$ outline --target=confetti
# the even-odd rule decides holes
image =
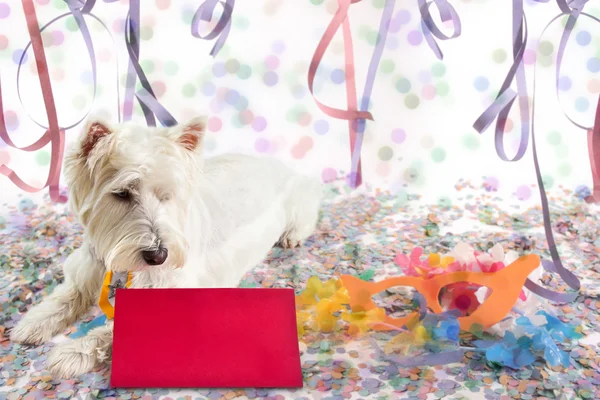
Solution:
[[[346,336],[345,332],[326,333],[306,330],[301,343],[304,388],[293,392],[277,389],[129,390],[109,388],[109,370],[104,369],[63,381],[55,379],[45,370],[46,356],[55,343],[29,348],[10,343],[10,330],[28,309],[50,293],[63,278],[61,266],[67,256],[82,243],[82,229],[63,206],[44,201],[37,204],[23,196],[21,204],[2,207],[0,219],[0,399],[87,398],[140,399],[204,399],[267,398],[271,399],[356,398],[473,398],[479,396],[489,399],[532,398],[600,398],[600,300],[600,286],[594,283],[600,281],[600,243],[596,243],[600,216],[572,192],[564,190],[550,196],[552,220],[556,228],[558,248],[566,264],[582,279],[583,287],[576,302],[564,305],[550,305],[542,319],[528,315],[533,326],[550,325],[557,348],[570,354],[569,367],[553,367],[540,358],[520,370],[489,364],[482,352],[466,350],[461,362],[438,366],[403,368],[377,358],[367,339]],[[418,245],[425,254],[446,254],[460,242],[472,243],[476,251],[494,256],[493,246],[500,242],[506,252],[533,253],[548,257],[539,208],[519,208],[486,190],[485,185],[463,180],[457,183],[451,204],[424,204],[416,194],[403,199],[390,192],[366,188],[352,192],[341,179],[326,186],[326,202],[322,210],[318,229],[301,248],[293,250],[274,248],[267,259],[246,276],[239,285],[245,287],[292,287],[300,295],[313,275],[323,284],[345,273],[375,281],[402,274],[401,268],[393,261],[397,253],[409,254]],[[413,297],[395,290],[388,290],[377,300],[379,306],[385,305],[386,313],[400,315],[414,311]],[[432,336],[448,338],[448,344],[456,345],[456,327],[450,321],[422,321]],[[469,347],[477,340],[500,341],[499,337],[482,330],[478,332],[460,332],[460,346]],[[95,308],[80,322],[62,333],[68,336],[85,329],[101,312]],[[562,281],[545,272],[541,276],[544,285],[554,290],[565,290]],[[399,332],[378,332],[374,337],[382,349]],[[427,231],[433,215],[441,231],[432,236]],[[578,341],[556,340],[560,337],[574,338],[584,336]]]

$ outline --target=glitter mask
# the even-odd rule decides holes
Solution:
[[[481,272],[458,271],[440,275],[427,279],[418,277],[406,276],[389,278],[378,282],[368,282],[350,275],[342,275],[341,279],[350,296],[350,305],[353,310],[362,310],[367,311],[377,307],[371,298],[376,294],[396,286],[405,286],[415,288],[425,299],[427,307],[435,313],[440,313],[444,311],[439,302],[439,295],[442,288],[452,284],[465,282],[487,287],[492,291],[490,296],[470,315],[458,318],[462,330],[470,330],[473,325],[479,325],[487,329],[506,317],[518,299],[526,279],[540,264],[540,258],[536,255],[524,255],[508,266],[498,271],[485,273]],[[374,325],[375,330],[388,330],[405,326],[419,317],[419,313],[415,312],[407,316],[398,318],[386,316],[382,324]]]

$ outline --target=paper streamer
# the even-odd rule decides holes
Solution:
[[[67,197],[60,193],[60,177],[65,141],[65,130],[59,127],[55,104],[42,40],[34,5],[32,0],[23,0],[22,3],[36,63],[41,90],[48,118],[48,127],[42,137],[31,145],[20,148],[13,143],[6,129],[0,86],[0,138],[13,148],[28,152],[39,150],[49,143],[51,144],[51,159],[48,177],[46,182],[42,188],[36,188],[27,184],[10,168],[6,165],[0,165],[0,174],[6,176],[20,189],[30,193],[36,193],[47,187],[49,188],[50,197],[52,201],[63,203],[67,202]]]
[[[191,33],[194,37],[206,40],[211,40],[218,37],[210,53],[211,56],[216,56],[224,44],[229,34],[231,26],[231,18],[235,2],[235,0],[226,0],[225,2],[216,0],[206,0],[197,9],[193,17],[191,25]],[[203,36],[199,33],[200,29],[200,21],[211,22],[213,13],[218,3],[222,5],[223,11],[219,20],[215,26],[210,32]]]
[[[503,161],[516,161],[522,158],[526,151],[529,138],[529,111],[523,60],[524,51],[527,41],[527,25],[524,13],[522,0],[513,0],[513,57],[514,61],[505,79],[498,96],[494,102],[478,119],[473,126],[480,133],[486,130],[494,119],[497,119],[495,141],[497,153]],[[557,273],[567,285],[576,291],[575,293],[561,293],[544,288],[529,279],[525,282],[525,287],[531,291],[551,301],[558,302],[570,302],[576,299],[581,286],[580,280],[570,271],[565,268],[561,261],[553,234],[548,202],[539,164],[535,142],[535,122],[533,117],[535,112],[535,96],[534,94],[531,115],[531,129],[532,149],[536,174],[541,201],[545,233],[551,255],[553,261],[543,260],[542,264],[547,271]],[[518,94],[509,88],[516,76],[522,123],[521,128],[521,138],[518,151],[515,157],[511,159],[506,156],[502,139],[507,118],[513,103]],[[562,13],[551,20],[542,33],[541,37],[552,23],[565,15],[570,15],[563,32],[557,58],[556,86],[557,85],[562,59],[568,38],[579,15],[586,15],[593,19],[598,19],[588,14],[582,14],[583,7],[588,0],[574,1],[569,4],[564,0],[556,0]],[[597,152],[590,151],[590,157],[596,156]],[[533,88],[535,94],[535,68]],[[580,126],[573,121],[567,116],[575,125]]]
[[[128,14],[126,19],[125,40],[126,46],[129,56],[129,60],[126,84],[126,90],[123,115],[125,121],[131,120],[133,109],[133,97],[135,96],[144,114],[148,126],[156,126],[155,116],[164,127],[174,126],[178,123],[175,119],[160,103],[157,99],[151,86],[139,62],[140,46],[140,0],[131,0]],[[142,87],[138,92],[134,93],[136,78],[139,78]]]
[[[435,0],[428,2],[425,0],[418,0],[419,10],[421,15],[422,21],[421,23],[426,41],[438,59],[443,59],[443,54],[436,42],[433,36],[441,40],[447,40],[459,37],[461,34],[461,24],[459,16],[453,6],[446,0]],[[439,12],[441,19],[444,23],[451,21],[453,28],[453,32],[451,36],[446,35],[437,27],[429,10],[430,5],[435,5]]]
[[[348,12],[350,5],[362,0],[338,0],[339,7],[318,44],[310,64],[308,74],[308,84],[309,90],[318,107],[328,116],[338,119],[348,120],[349,126],[351,161],[351,171],[349,177],[350,186],[356,188],[362,184],[362,172],[360,154],[366,122],[365,120],[373,120],[372,114],[368,110],[371,95],[375,76],[384,47],[392,14],[395,4],[395,0],[387,0],[384,9],[380,23],[377,42],[370,63],[360,108],[358,109],[352,40]],[[328,106],[316,99],[313,88],[315,76],[324,54],[341,25],[343,32],[343,36],[345,59],[345,73],[347,105],[347,110],[339,109]]]

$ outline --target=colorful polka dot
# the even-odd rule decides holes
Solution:
[[[388,161],[392,159],[394,153],[392,148],[388,146],[384,146],[379,149],[378,154],[379,159],[383,161]]]
[[[222,123],[221,119],[215,116],[213,116],[209,118],[207,122],[207,126],[208,130],[212,132],[216,132],[220,131],[222,127]]]
[[[486,91],[489,87],[489,81],[486,77],[480,76],[475,79],[474,84],[475,88],[477,91],[482,92]]]
[[[599,72],[600,70],[600,58],[595,57],[591,57],[593,58],[588,59],[587,64],[587,68],[590,72],[595,73]]]
[[[423,39],[423,37],[422,33],[416,30],[412,30],[414,31],[409,32],[407,37],[408,43],[414,46],[416,46],[422,43]]]
[[[36,159],[36,163],[40,166],[47,166],[50,162],[50,153],[44,150],[42,151],[37,152],[35,159]]]
[[[343,70],[341,69],[336,69],[331,72],[331,79],[333,83],[340,84],[344,82],[345,80],[345,74]]]
[[[409,92],[411,88],[411,82],[407,79],[402,77],[397,80],[395,86],[397,90],[401,93],[405,94]]]
[[[6,3],[0,3],[0,19],[4,19],[9,17],[11,11],[9,5]]]
[[[255,141],[255,150],[260,153],[263,153],[268,151],[269,147],[269,142],[268,140],[263,138],[260,138]]]
[[[266,129],[267,125],[267,123],[266,118],[258,116],[260,117],[255,117],[252,123],[252,128],[257,132],[261,132]]]
[[[441,77],[445,75],[446,69],[445,65],[442,63],[437,63],[432,66],[431,71],[432,75],[436,77]]]
[[[399,143],[397,144],[404,142],[406,138],[406,134],[404,130],[402,129],[394,129],[391,134],[392,141],[395,143]]]
[[[337,172],[335,169],[331,168],[324,168],[321,174],[322,180],[325,183],[330,183],[336,180],[337,178]]]
[[[272,71],[267,71],[263,76],[263,81],[266,85],[271,87],[276,85],[278,81],[279,78],[276,72]]]
[[[558,86],[559,90],[563,91],[567,91],[571,88],[572,84],[571,78],[570,78],[567,76],[561,76],[558,81]]]
[[[412,93],[411,93],[407,95],[406,96],[404,100],[405,106],[410,109],[416,109],[419,105],[420,101],[418,96]]]
[[[589,107],[589,102],[586,98],[582,97],[578,97],[575,101],[575,108],[577,111],[582,112],[586,111]]]
[[[549,56],[553,53],[554,49],[554,45],[551,42],[547,41],[542,41],[539,46],[539,53],[545,56]]]
[[[527,200],[531,197],[532,193],[531,189],[529,186],[525,185],[520,185],[516,190],[515,194],[519,200]]]
[[[314,130],[317,134],[322,135],[326,134],[329,130],[329,123],[325,120],[320,119],[322,120],[316,120],[313,125]]]
[[[576,37],[576,41],[579,45],[583,46],[587,46],[591,41],[591,36],[589,32],[585,31],[581,31],[577,33]]]
[[[434,162],[438,163],[444,161],[446,157],[446,152],[443,148],[439,147],[437,147],[431,150],[431,157]]]
[[[507,54],[505,50],[503,49],[497,49],[493,51],[492,56],[492,60],[497,63],[501,63],[505,62],[507,58]]]

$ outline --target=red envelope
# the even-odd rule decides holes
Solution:
[[[223,388],[266,387],[289,388],[302,387],[302,376],[297,333],[294,290],[290,289],[118,289],[116,293],[111,386],[125,388]]]

